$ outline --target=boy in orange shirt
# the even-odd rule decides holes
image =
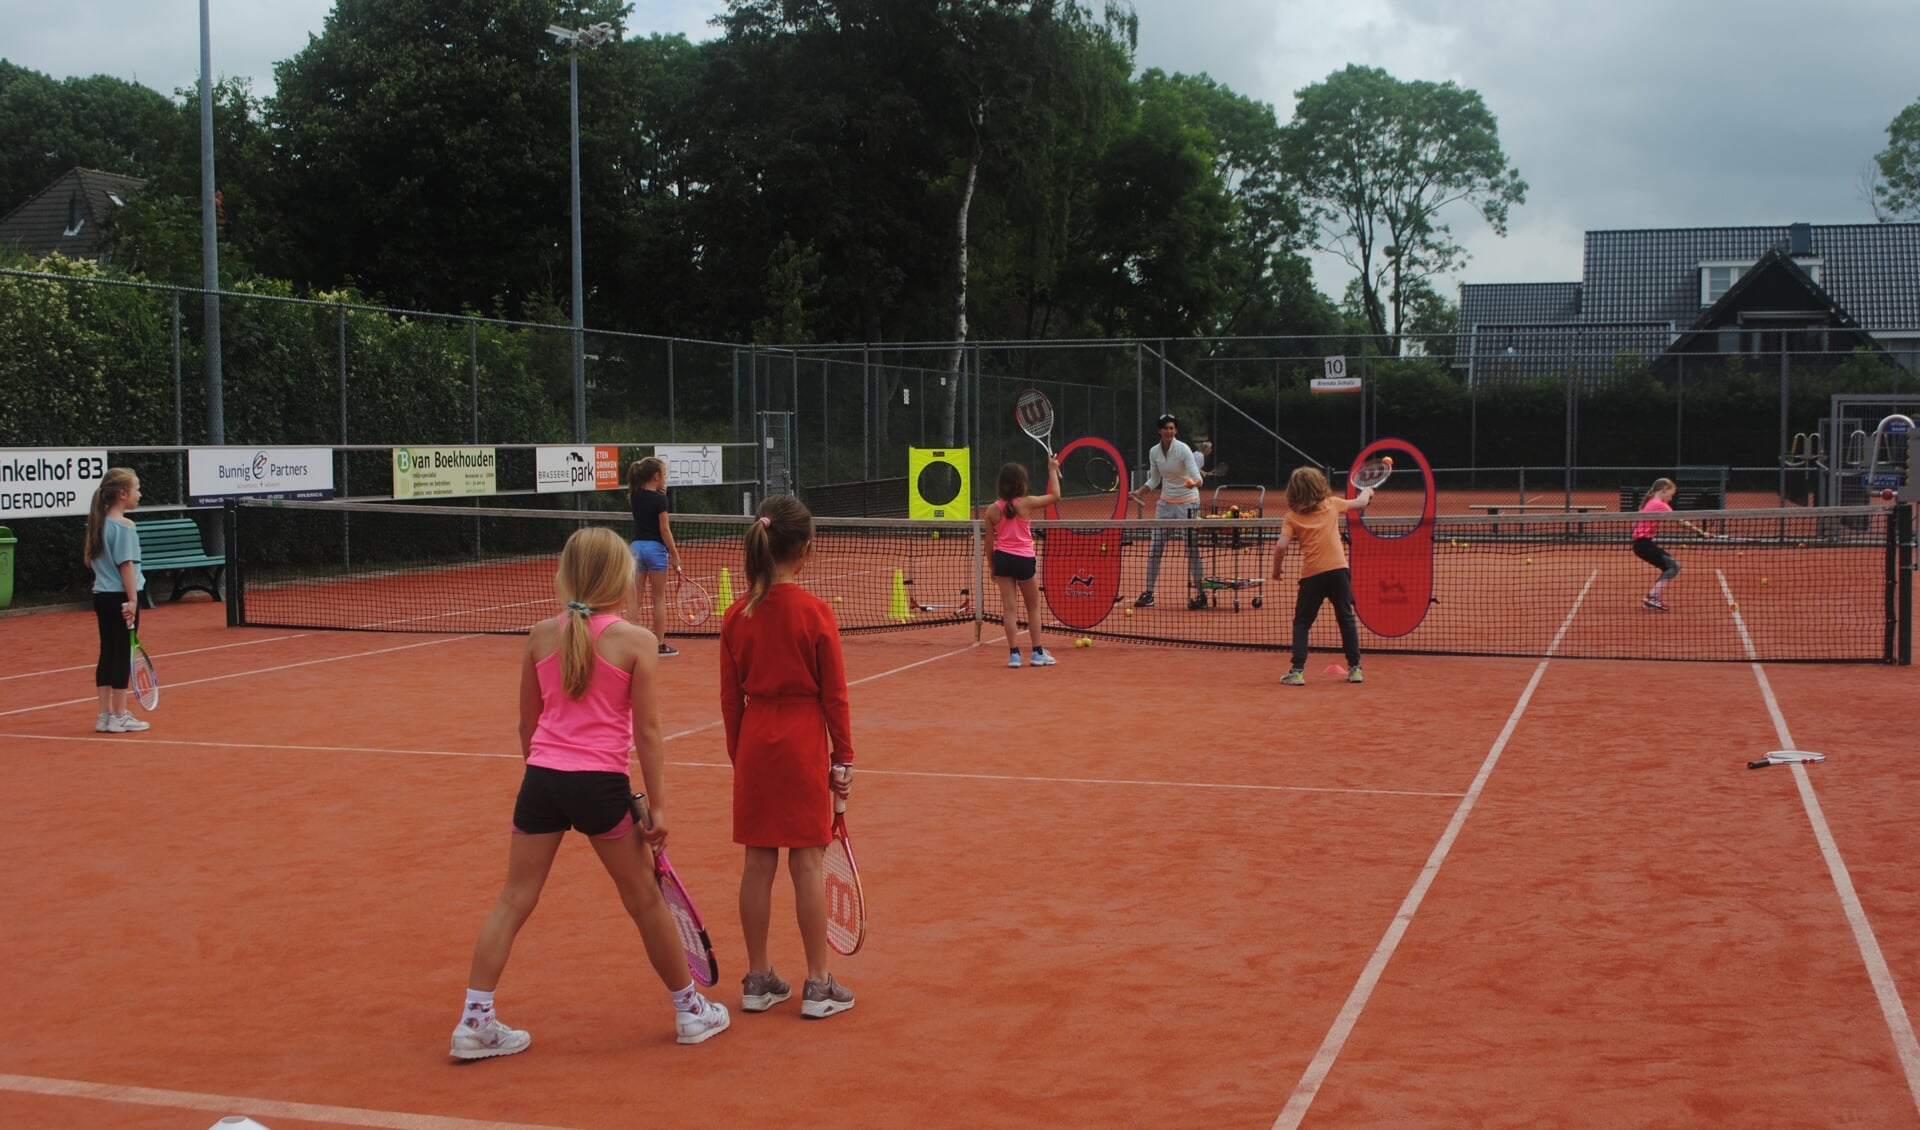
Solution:
[[[1341,538],[1339,519],[1344,512],[1364,510],[1372,498],[1372,488],[1363,489],[1354,500],[1334,496],[1323,473],[1315,467],[1301,467],[1291,474],[1286,494],[1289,507],[1273,557],[1271,578],[1280,581],[1283,563],[1292,541],[1299,540],[1303,561],[1293,621],[1291,668],[1280,681],[1286,685],[1305,685],[1304,669],[1308,654],[1308,637],[1323,601],[1332,601],[1348,666],[1347,682],[1363,683],[1350,571]]]

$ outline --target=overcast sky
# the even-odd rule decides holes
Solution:
[[[1465,207],[1450,219],[1473,257],[1458,280],[1481,282],[1562,281],[1580,278],[1583,231],[1610,228],[1871,222],[1858,186],[1862,166],[1886,144],[1885,126],[1920,95],[1920,0],[1250,0],[1134,0],[1140,20],[1139,66],[1208,75],[1290,117],[1294,91],[1352,63],[1380,66],[1400,79],[1452,80],[1480,92],[1498,119],[1504,151],[1532,187],[1502,240]],[[197,0],[0,0],[0,57],[56,77],[105,72],[167,92],[195,83],[198,64]],[[296,54],[321,27],[332,0],[212,0],[214,72],[251,77],[258,94],[272,90],[272,64]],[[638,0],[629,33],[680,32],[704,40],[725,0]],[[1348,272],[1321,264],[1321,286],[1337,298]]]

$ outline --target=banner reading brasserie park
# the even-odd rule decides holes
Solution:
[[[393,449],[393,497],[397,499],[437,497],[459,497],[497,494],[496,479],[497,461],[495,449],[490,447],[402,447]]]

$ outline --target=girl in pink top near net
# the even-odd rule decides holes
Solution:
[[[728,1010],[698,993],[684,961],[680,939],[654,879],[653,851],[663,846],[668,830],[663,780],[663,740],[654,697],[659,640],[622,616],[635,600],[633,560],[627,543],[609,528],[576,530],[562,549],[555,584],[567,611],[532,628],[522,658],[519,732],[526,767],[514,811],[506,883],[475,944],[462,1018],[453,1032],[450,1055],[464,1060],[515,1054],[530,1046],[530,1034],[505,1026],[494,1014],[494,993],[517,934],[535,907],[564,835],[570,829],[586,834],[639,931],[649,959],[673,1001],[678,1043],[700,1043],[729,1025]],[[630,751],[638,752],[653,827],[636,832],[628,767]]]
[[[1654,540],[1661,523],[1654,520],[1642,520],[1635,523],[1632,530],[1632,551],[1640,559],[1661,570],[1660,575],[1643,599],[1643,607],[1652,611],[1667,612],[1671,609],[1663,600],[1664,589],[1680,571],[1680,564]],[[1661,476],[1652,483],[1640,508],[1641,513],[1672,513],[1671,502],[1678,488],[1673,480]],[[1692,523],[1680,519],[1680,524],[1704,537],[1710,535]]]
[[[1018,609],[1024,601],[1033,667],[1053,666],[1055,659],[1042,645],[1039,609],[1039,587],[1036,578],[1037,557],[1031,532],[1031,519],[1060,498],[1058,459],[1049,459],[1048,492],[1030,496],[1027,468],[1015,461],[1003,465],[997,480],[997,501],[984,508],[983,518],[991,548],[991,574],[1000,592],[1003,628],[1009,651],[1008,668],[1022,667],[1017,641]]]

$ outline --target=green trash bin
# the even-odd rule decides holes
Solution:
[[[14,584],[14,558],[17,541],[7,527],[0,526],[0,610],[10,607]]]

